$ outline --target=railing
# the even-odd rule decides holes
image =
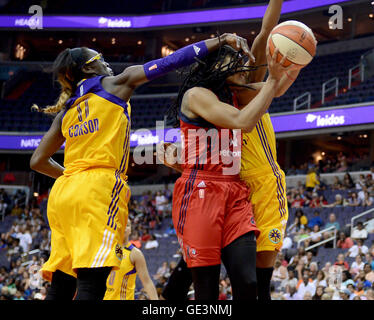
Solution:
[[[326,93],[331,91],[334,90],[335,92],[335,97],[339,96],[338,95],[339,87],[339,78],[337,77],[335,77],[327,81],[322,84],[322,93],[321,104],[323,105],[325,102]],[[329,86],[327,86],[331,84],[333,85]]]
[[[364,212],[353,217],[352,216],[351,223],[351,236],[353,231],[353,230],[355,223],[354,225],[354,221],[355,221],[363,216],[373,213],[374,213],[374,208],[373,208],[371,209],[370,209],[366,211],[364,211]],[[363,224],[364,226],[368,224],[368,222],[364,222]]]
[[[363,63],[361,63],[349,69],[348,78],[348,89],[351,89],[352,85],[352,79],[353,79],[359,78],[359,81],[363,82],[364,80],[364,68],[365,68]],[[356,71],[358,68],[358,72],[354,73],[355,69]]]
[[[295,111],[305,105],[307,105],[307,109],[310,109],[311,105],[311,93],[309,92],[305,92],[305,93],[294,99],[293,108],[294,112]],[[301,100],[303,99],[305,100],[300,103],[298,103],[300,99]],[[305,98],[306,96],[306,100]]]
[[[333,231],[333,236],[330,237],[312,245],[305,248],[305,251],[307,251],[311,249],[319,246],[328,242],[333,241],[333,248],[336,248],[337,230],[338,229],[334,226],[332,226],[330,227],[325,229],[318,232],[317,234],[321,234],[321,236],[326,232],[330,230]],[[312,236],[308,236],[308,237],[298,240],[297,245],[297,247],[300,247],[301,243],[307,240],[312,238]]]
[[[36,250],[33,250],[26,252],[21,255],[21,259],[24,260],[29,259],[29,256],[40,253],[40,250],[38,249],[34,249]],[[28,261],[24,261],[21,265],[22,266],[26,266],[32,263],[32,260],[26,260]]]

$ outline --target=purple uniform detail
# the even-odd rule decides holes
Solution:
[[[162,58],[145,63],[143,67],[146,76],[148,80],[151,80],[166,74],[171,71],[182,67],[187,66],[195,62],[195,57],[202,59],[208,54],[208,50],[204,41],[189,45],[176,51],[170,55]]]

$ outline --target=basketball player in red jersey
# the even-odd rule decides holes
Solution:
[[[173,196],[173,222],[187,265],[191,271],[195,292],[195,300],[216,300],[218,296],[218,287],[221,259],[229,275],[233,290],[234,299],[247,300],[256,300],[256,245],[255,236],[259,235],[248,199],[249,190],[239,179],[241,152],[241,135],[240,130],[251,131],[270,105],[278,89],[279,81],[291,67],[283,67],[284,59],[276,63],[277,49],[271,57],[267,50],[267,58],[269,75],[266,81],[255,97],[241,110],[231,107],[234,102],[230,85],[245,86],[247,66],[239,52],[227,46],[223,46],[220,50],[207,56],[201,63],[194,67],[184,81],[176,102],[174,111],[180,122],[182,141],[182,154],[185,158],[182,165],[182,175],[175,184]]]

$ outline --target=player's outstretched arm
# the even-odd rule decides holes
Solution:
[[[256,65],[262,65],[266,63],[266,53],[267,41],[270,34],[274,27],[278,24],[282,8],[283,0],[270,0],[264,16],[262,22],[261,29],[259,33],[256,37],[252,45],[251,50],[256,60]],[[254,71],[249,73],[249,82],[253,83],[263,81],[266,74],[267,69],[266,67],[262,67]]]
[[[172,54],[163,58],[150,61],[142,65],[136,65],[128,67],[120,74],[116,76],[104,78],[103,83],[104,87],[118,87],[112,91],[118,96],[127,101],[135,88],[147,82],[164,75],[174,70],[190,65],[196,61],[195,58],[202,59],[208,55],[211,52],[219,48],[219,46],[227,44],[238,50],[242,50],[248,56],[252,62],[254,58],[249,49],[247,42],[244,38],[228,33],[226,33],[218,37],[198,42],[179,49]]]
[[[143,254],[139,249],[135,248],[133,248],[130,255],[130,259],[133,264],[134,264],[137,271],[137,273],[150,300],[158,300],[158,296],[157,291],[152,280],[150,278],[145,259]]]
[[[56,153],[61,147],[65,140],[61,132],[61,126],[62,118],[64,113],[62,110],[55,118],[50,128],[43,137],[39,145],[33,154],[30,160],[30,165],[31,169],[56,179],[63,174],[64,168],[52,159],[52,155]]]

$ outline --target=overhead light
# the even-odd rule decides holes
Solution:
[[[350,17],[348,18],[347,19],[348,22],[352,22],[352,18]]]
[[[342,138],[343,137],[339,136],[338,135],[337,140],[341,140]]]
[[[61,44],[63,43],[63,40],[59,39],[61,40],[58,40],[58,43]]]
[[[140,40],[136,42],[138,43],[136,44],[141,45],[142,43],[142,41]]]
[[[185,38],[185,41],[188,42],[190,41],[190,38],[186,37],[188,38]]]
[[[115,44],[116,42],[116,38],[112,38],[111,40],[112,44]]]
[[[97,39],[94,37],[93,39],[92,37],[92,42],[96,42]]]
[[[325,156],[325,152],[322,152],[321,155],[324,156]]]
[[[372,13],[370,13],[369,16],[369,18],[372,18],[370,19],[374,18],[374,14]]]
[[[216,35],[212,34],[211,33],[210,38],[214,38],[215,36]]]
[[[38,197],[39,195],[39,193],[38,192],[34,192],[33,196],[34,194],[34,197]]]

